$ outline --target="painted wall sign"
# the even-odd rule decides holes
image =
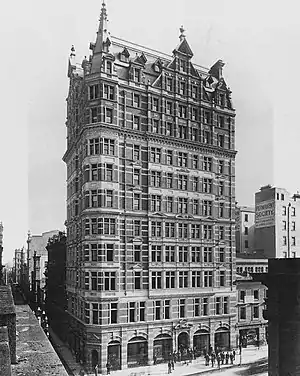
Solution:
[[[267,201],[266,201],[256,204],[255,209],[255,227],[258,228],[270,227],[275,225],[275,201],[271,200]]]

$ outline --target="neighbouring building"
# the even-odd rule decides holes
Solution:
[[[237,346],[242,345],[243,347],[247,347],[247,345],[260,345],[265,343],[267,338],[267,327],[268,323],[263,316],[263,312],[265,308],[265,300],[267,296],[267,287],[260,282],[252,279],[252,276],[242,276],[237,274],[236,278],[237,298],[238,314],[237,325],[238,330],[237,337]]]
[[[66,234],[60,231],[59,234],[49,238],[48,243],[46,247],[48,252],[48,261],[46,273],[46,312],[51,329],[66,343],[67,339],[68,317],[66,313],[67,308],[66,289]]]
[[[269,260],[269,274],[261,277],[262,282],[267,285],[268,289],[267,308],[265,312],[265,318],[268,319],[268,349],[269,375],[275,376],[288,375],[295,375],[299,374],[300,364],[300,359],[299,355],[300,347],[300,329],[299,312],[300,308],[299,291],[300,269],[300,258],[294,259],[275,259]]]
[[[199,351],[210,346],[228,349],[236,343],[235,232],[235,112],[232,103],[230,90],[223,77],[223,63],[220,59],[209,70],[192,62],[193,53],[181,27],[179,43],[170,56],[110,35],[107,28],[107,10],[103,3],[96,42],[90,44],[91,56],[77,65],[74,46],[70,57],[68,75],[70,81],[67,102],[67,150],[63,158],[67,168],[67,287],[70,330],[68,340],[71,347],[88,368],[92,369],[97,363],[102,372],[109,360],[113,370],[153,363],[154,356],[157,361],[167,361],[170,351],[180,349],[184,355],[186,347],[196,347]]]
[[[57,234],[58,236],[59,230],[54,230],[45,232],[40,235],[31,235],[29,234],[27,242],[27,272],[29,280],[29,285],[31,294],[31,298],[34,302],[39,304],[43,304],[45,299],[45,287],[46,279],[45,272],[47,267],[48,257],[48,252],[46,248],[49,238]]]
[[[289,258],[300,257],[300,193],[292,195],[285,189],[268,185],[263,187],[255,195],[255,249],[262,249],[267,258]]]
[[[3,261],[3,225],[1,221],[0,224],[0,285],[4,283],[3,280],[4,282],[3,274],[4,270],[3,269],[4,267],[2,263]]]
[[[267,273],[268,271],[268,260],[264,255],[258,254],[242,255],[240,253],[236,259],[236,270],[237,274],[246,275],[256,273]]]
[[[255,209],[251,207],[243,206],[238,206],[236,209],[236,254],[243,253],[251,253],[254,248],[254,240],[255,218]]]
[[[15,249],[13,261],[13,281],[18,284],[21,284],[22,280],[22,276],[24,261],[24,253],[23,249]]]

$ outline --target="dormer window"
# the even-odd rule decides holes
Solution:
[[[166,83],[166,87],[167,91],[172,91],[172,85],[173,81],[172,78],[167,78]]]
[[[179,67],[181,72],[186,72],[187,70],[187,62],[183,60],[180,60],[179,63]]]
[[[137,68],[134,68],[133,73],[133,80],[136,82],[140,82],[141,80],[141,70]]]
[[[121,62],[123,62],[128,63],[129,61],[129,57],[130,55],[128,50],[126,49],[128,48],[124,48],[124,50],[120,53],[119,57]]]
[[[225,94],[220,94],[219,97],[219,102],[220,106],[224,107],[225,105]]]
[[[106,73],[111,75],[112,73],[112,62],[110,61],[106,61]]]

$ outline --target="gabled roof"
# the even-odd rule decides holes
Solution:
[[[188,58],[192,58],[194,54],[193,53],[190,46],[189,45],[185,37],[183,37],[179,45],[176,47],[174,51],[173,50],[174,55],[179,53],[180,54],[186,55]]]

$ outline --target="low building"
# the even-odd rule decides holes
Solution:
[[[237,274],[244,275],[246,275],[256,273],[267,273],[268,271],[268,259],[262,254],[257,253],[259,254],[241,255],[240,253],[236,259],[236,270]]]
[[[256,345],[265,344],[267,337],[267,325],[268,323],[263,316],[263,312],[265,307],[265,301],[267,294],[267,287],[259,281],[253,280],[252,276],[243,276],[237,275],[236,279],[238,316],[236,325],[238,330],[237,337],[237,346],[242,345],[243,347],[247,347],[247,345]]]
[[[237,254],[241,253],[243,254],[248,253],[253,251],[254,247],[254,240],[255,218],[255,210],[253,207],[241,206],[237,206],[235,214],[236,216],[236,250]]]
[[[48,262],[46,274],[47,279],[46,286],[46,312],[51,329],[65,342],[67,341],[68,316],[66,313],[67,307],[66,290],[65,286],[66,280],[66,237],[65,233],[61,232],[49,239],[46,247],[48,252]]]

